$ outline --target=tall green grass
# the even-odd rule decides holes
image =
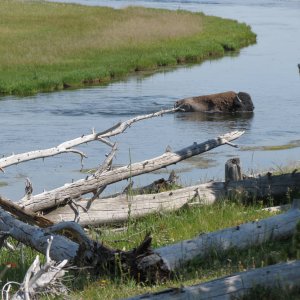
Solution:
[[[97,84],[120,78],[135,71],[150,70],[163,66],[175,65],[179,63],[198,62],[208,58],[218,57],[224,55],[226,51],[235,51],[256,41],[256,36],[246,24],[241,24],[236,21],[207,16],[201,13],[194,13],[183,11],[172,11],[131,7],[124,9],[117,9],[101,7],[88,7],[79,5],[51,3],[39,1],[1,0],[0,8],[0,94],[31,94],[39,92],[56,90],[68,87],[77,87],[86,84]]]
[[[75,278],[76,286],[84,287],[72,293],[72,299],[121,299],[139,294],[161,290],[170,287],[177,287],[195,284],[238,272],[261,267],[290,259],[296,256],[292,251],[292,238],[284,241],[267,243],[256,247],[251,247],[242,251],[233,250],[225,253],[212,252],[210,256],[192,261],[177,273],[174,279],[166,282],[160,282],[154,285],[146,285],[137,283],[125,274],[114,278],[105,276],[97,279],[82,281],[82,275]],[[124,231],[116,232],[108,228],[95,233],[95,237],[116,248],[127,250],[138,245],[143,238],[146,232],[151,231],[153,238],[153,248],[159,247],[193,237],[199,234],[213,231],[268,217],[270,213],[262,210],[260,205],[245,206],[237,202],[223,201],[215,205],[187,208],[175,212],[155,214],[130,223]]]
[[[174,279],[167,282],[160,282],[154,285],[146,285],[136,282],[126,274],[119,273],[115,276],[104,276],[92,278],[87,269],[79,272],[69,272],[69,277],[66,283],[71,290],[70,299],[119,299],[139,294],[161,290],[166,288],[199,283],[237,272],[261,267],[279,262],[283,262],[297,257],[300,251],[295,251],[295,245],[298,250],[300,225],[298,228],[298,234],[292,239],[276,242],[271,242],[255,247],[251,247],[242,251],[232,250],[226,253],[212,252],[210,256],[192,261],[177,273]],[[269,217],[272,213],[261,210],[262,205],[258,204],[249,206],[236,202],[225,200],[211,206],[187,207],[175,212],[155,214],[136,220],[130,220],[120,232],[111,227],[102,227],[98,229],[91,228],[92,237],[112,247],[127,250],[137,246],[143,239],[146,233],[150,231],[153,237],[153,248],[159,247],[186,239],[192,238],[199,234],[237,225],[247,222]],[[17,267],[9,270],[3,279],[2,286],[8,280],[21,282],[36,253],[27,247],[24,252],[24,262],[20,250],[13,252],[1,249],[0,262],[0,272],[9,261],[15,263]],[[62,297],[58,299],[66,299]]]

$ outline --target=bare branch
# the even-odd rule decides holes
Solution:
[[[112,161],[114,157],[117,150],[117,145],[116,142],[113,146],[111,151],[103,163],[94,174],[95,177],[97,177],[101,175],[103,173],[107,171],[111,168]]]
[[[98,189],[99,186],[105,186],[132,177],[157,170],[172,164],[174,164],[188,158],[202,153],[224,144],[225,142],[234,140],[240,137],[245,132],[235,131],[213,139],[209,140],[203,143],[197,144],[197,143],[182,149],[176,152],[167,152],[158,157],[115,169],[96,176],[92,175],[84,179],[79,180],[59,188],[33,196],[29,199],[25,198],[18,202],[21,205],[35,211],[40,211],[57,206],[57,205],[65,203],[65,199],[72,199],[77,198],[85,194],[90,193]]]
[[[46,149],[33,151],[28,152],[19,154],[12,154],[11,156],[5,157],[0,159],[0,169],[3,173],[6,167],[28,161],[43,158],[54,156],[63,153],[67,153],[72,152],[78,154],[82,157],[86,157],[85,154],[73,148],[82,144],[94,141],[99,141],[103,142],[111,147],[113,147],[112,143],[106,139],[107,137],[114,136],[123,132],[132,124],[138,121],[154,117],[160,116],[166,113],[176,112],[179,108],[172,108],[174,109],[164,110],[151,114],[136,117],[131,119],[124,122],[121,122],[109,129],[99,133],[92,132],[92,134],[82,136],[62,143],[58,146]]]
[[[117,149],[117,145],[115,144],[114,144],[110,153],[107,157],[104,162],[93,175],[96,177],[100,176],[102,174],[107,171],[111,169],[112,161],[115,155],[115,153]],[[97,189],[96,193],[94,193],[93,197],[89,200],[86,206],[86,210],[88,210],[91,206],[92,202],[99,197],[101,193],[105,190],[106,186],[106,185],[102,186],[99,186]],[[79,215],[79,212],[78,213]]]
[[[46,251],[46,263],[43,265],[40,264],[39,256],[37,256],[32,264],[26,273],[22,284],[17,292],[12,298],[12,300],[19,300],[23,299],[30,300],[38,294],[45,294],[49,293],[54,294],[61,294],[67,291],[66,287],[59,281],[61,277],[63,277],[65,273],[62,269],[66,265],[68,261],[64,259],[61,263],[55,264],[57,263],[50,258],[50,251],[53,240],[52,236],[47,240],[48,244]]]
[[[161,110],[161,111],[145,115],[135,117],[124,122],[121,122],[117,124],[111,128],[100,134],[98,135],[102,137],[102,138],[114,136],[124,132],[124,131],[134,123],[142,120],[151,118],[161,116],[167,113],[171,113],[180,110],[180,108],[171,108],[173,109]]]
[[[100,187],[99,187],[97,191],[88,201],[86,205],[86,210],[87,212],[90,208],[94,200],[98,199],[101,193],[105,190],[106,186],[102,186]]]
[[[33,191],[33,187],[31,182],[29,178],[26,178],[25,185],[25,196],[29,199],[32,194]]]
[[[79,223],[80,219],[80,213],[78,207],[74,201],[72,199],[68,204],[70,208],[71,208],[75,215],[74,220],[74,222]]]

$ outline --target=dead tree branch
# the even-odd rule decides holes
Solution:
[[[105,186],[132,177],[157,170],[172,164],[175,164],[190,157],[200,154],[227,143],[240,137],[245,132],[235,131],[199,144],[195,143],[192,145],[175,152],[166,152],[158,157],[147,160],[122,167],[106,172],[97,176],[92,175],[88,177],[52,190],[33,196],[29,199],[25,198],[21,200],[18,204],[31,210],[36,212],[56,207],[61,204],[65,203],[67,199],[75,199],[83,195],[94,191],[101,186]]]
[[[58,146],[46,149],[33,151],[28,152],[19,154],[15,154],[0,159],[0,170],[4,173],[5,168],[10,166],[32,160],[54,156],[63,153],[75,153],[80,155],[81,159],[86,156],[84,153],[73,148],[77,146],[86,143],[94,141],[98,141],[103,142],[113,148],[113,144],[106,138],[119,134],[123,132],[131,125],[136,122],[154,117],[161,116],[167,113],[171,113],[179,110],[179,108],[172,108],[174,109],[163,110],[155,113],[139,116],[117,124],[111,128],[102,132],[97,133],[93,131],[92,134],[84,135],[80,137],[62,143]]]
[[[57,263],[51,259],[49,255],[51,246],[52,245],[53,237],[48,240],[48,246],[46,252],[46,263],[43,265],[41,265],[38,255],[28,270],[24,278],[23,282],[20,286],[19,290],[13,295],[12,300],[24,300],[31,299],[36,296],[42,294],[61,295],[66,293],[67,289],[59,280],[64,276],[65,272],[63,269],[68,261],[64,259],[61,263]],[[6,292],[2,289],[2,295]],[[8,288],[10,283],[8,281],[7,288]]]

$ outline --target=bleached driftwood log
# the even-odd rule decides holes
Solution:
[[[267,241],[290,237],[294,232],[297,224],[300,218],[300,211],[295,205],[293,208],[285,213],[256,222],[252,222],[206,234],[201,235],[194,239],[183,241],[178,243],[153,250],[150,249],[151,241],[151,237],[147,235],[139,247],[129,251],[124,251],[112,249],[99,242],[89,239],[79,224],[72,222],[63,222],[45,229],[32,226],[15,219],[8,213],[0,208],[0,232],[4,232],[15,239],[45,254],[47,247],[47,240],[53,235],[53,241],[49,256],[54,260],[59,262],[66,259],[71,263],[78,266],[89,266],[93,272],[115,272],[116,268],[122,265],[123,270],[142,281],[144,280],[153,281],[169,278],[174,271],[183,265],[196,257],[205,257],[212,251],[227,251],[234,248],[242,249],[261,244]],[[58,234],[53,233],[65,230],[74,234],[73,240]],[[120,258],[116,260],[116,256]]]
[[[11,300],[19,300],[36,299],[40,295],[50,294],[52,295],[59,295],[66,294],[67,288],[59,280],[64,276],[65,272],[63,269],[66,264],[67,264],[67,260],[57,263],[51,259],[49,254],[53,238],[48,241],[48,246],[46,252],[46,263],[42,265],[39,260],[39,256],[36,256],[36,258],[26,273],[23,283],[20,286],[17,292],[12,296]],[[10,286],[15,282],[9,282],[5,284],[2,290],[2,299],[10,299],[9,294]]]
[[[259,245],[267,241],[276,240],[289,237],[294,233],[297,224],[300,219],[299,200],[297,200],[288,212],[258,221],[242,224],[238,226],[200,235],[193,239],[182,241],[178,243],[160,248],[154,250],[152,255],[147,256],[139,262],[138,269],[143,271],[155,268],[157,262],[162,263],[165,269],[171,273],[196,257],[206,257],[213,251],[222,252],[234,249],[240,250]]]
[[[115,197],[95,200],[93,204],[88,211],[82,208],[87,206],[87,200],[78,201],[79,222],[82,226],[124,222],[128,220],[128,217],[135,218],[143,216],[151,213],[176,210],[187,204],[192,205],[201,205],[212,204],[221,199],[232,196],[240,195],[243,201],[252,200],[253,197],[260,198],[285,196],[288,191],[300,189],[300,173],[292,173],[288,174],[272,176],[268,175],[255,178],[249,178],[244,180],[233,182],[211,182],[156,194],[147,194],[132,196],[125,194]],[[68,206],[62,206],[43,216],[56,223],[62,220],[67,221],[74,220],[74,211]]]
[[[285,289],[290,290],[300,286],[300,260],[277,264],[265,267],[242,272],[196,285],[178,288],[171,288],[159,292],[146,294],[129,298],[127,300],[153,300],[157,299],[162,300],[194,300],[227,300],[238,299],[250,292],[250,290],[256,287],[264,287]]]
[[[212,203],[216,200],[217,196],[222,193],[224,185],[223,183],[208,183],[202,185],[187,187],[187,188],[154,194],[150,194],[131,196],[124,194],[117,197],[100,199],[94,202],[88,211],[81,208],[87,205],[87,200],[82,200],[77,202],[82,207],[78,207],[80,215],[79,223],[83,226],[116,223],[127,221],[130,214],[130,218],[137,218],[152,213],[164,211],[172,211],[180,208],[189,202],[195,197],[198,199],[198,187],[199,189],[200,197],[205,201]],[[74,219],[74,211],[67,206],[57,208],[44,216],[55,223]]]
[[[22,243],[46,255],[47,251],[50,258],[58,263],[68,259],[69,264],[81,267],[88,267],[90,271],[97,274],[108,273],[114,274],[122,266],[125,272],[129,272],[132,276],[141,280],[146,280],[147,274],[138,273],[136,265],[141,258],[149,254],[151,242],[151,238],[148,234],[139,246],[129,251],[124,251],[110,248],[102,243],[90,239],[79,224],[72,222],[65,222],[46,228],[41,228],[24,223],[18,220],[1,208],[0,209],[0,231]],[[62,232],[65,231],[69,234],[70,232],[74,235],[68,238],[54,232]],[[50,250],[48,250],[48,240],[53,236],[52,246]],[[163,278],[164,270],[158,270],[158,272]]]
[[[122,133],[129,127],[134,123],[142,120],[154,117],[161,116],[164,114],[174,112],[180,110],[180,108],[172,108],[174,109],[163,110],[158,112],[140,116],[135,117],[126,121],[118,123],[112,127],[104,131],[98,133],[93,130],[92,134],[84,135],[80,137],[62,143],[58,146],[46,149],[33,151],[28,152],[19,154],[12,154],[11,156],[0,158],[0,169],[3,173],[6,167],[32,160],[54,156],[63,153],[74,153],[79,154],[81,158],[86,157],[84,153],[73,148],[77,146],[86,143],[94,141],[98,141],[103,142],[108,145],[112,147],[114,145],[106,138]]]
[[[151,159],[136,163],[98,174],[94,174],[85,178],[72,183],[66,184],[62,187],[33,196],[29,197],[24,197],[18,204],[35,212],[52,208],[64,203],[70,199],[76,199],[85,194],[97,191],[102,186],[106,186],[113,183],[139,175],[151,172],[162,168],[172,164],[175,164],[190,157],[200,154],[222,145],[227,144],[235,146],[229,142],[240,137],[245,132],[234,131],[199,144],[195,143],[192,145],[175,152],[166,152],[160,156]]]
[[[21,221],[16,219],[10,214],[1,208],[0,209],[0,231],[5,231],[7,236],[10,236],[26,245],[27,245],[44,254],[46,254],[48,243],[48,238],[49,240],[52,234],[54,238],[50,252],[50,256],[53,260],[57,261],[70,260],[74,258],[79,248],[79,245],[72,241],[71,241],[64,237],[59,235],[55,235],[50,232],[46,232],[44,229],[27,224]]]

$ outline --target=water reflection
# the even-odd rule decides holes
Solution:
[[[180,112],[176,114],[176,116],[179,120],[185,121],[202,122],[220,122],[235,121],[243,123],[249,123],[249,129],[250,127],[250,123],[254,116],[254,112],[240,113],[229,114],[227,113],[212,113],[192,112]]]
[[[219,113],[212,113],[190,112],[180,112],[176,114],[176,120],[184,122],[201,122],[199,123],[208,122],[212,126],[218,126],[218,124],[223,127],[225,131],[228,130],[232,130],[238,128],[241,130],[247,130],[247,131],[251,129],[251,124],[255,113],[250,112],[246,113],[225,114]]]

